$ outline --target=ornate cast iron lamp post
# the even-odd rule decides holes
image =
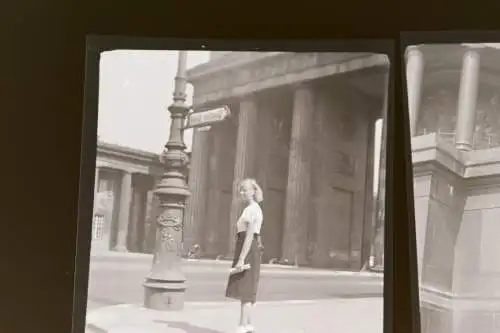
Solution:
[[[184,296],[186,288],[186,278],[181,269],[182,236],[183,228],[185,203],[187,198],[190,194],[186,182],[185,170],[188,163],[188,158],[185,152],[186,147],[183,140],[184,122],[190,108],[186,104],[186,71],[187,51],[179,51],[178,65],[173,96],[173,103],[168,109],[171,115],[171,123],[169,140],[166,144],[162,159],[165,166],[165,171],[154,192],[160,202],[160,209],[157,219],[157,231],[154,255],[151,271],[144,284],[145,290],[145,299],[144,304],[146,308],[157,310],[182,310],[184,303]]]

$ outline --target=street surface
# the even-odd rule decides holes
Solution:
[[[319,300],[337,298],[377,298],[382,297],[382,277],[370,275],[359,277],[360,273],[350,274],[336,274],[330,271],[301,268],[290,268],[270,267],[263,264],[259,294],[259,301]],[[143,303],[144,291],[142,284],[151,266],[151,257],[139,257],[129,260],[125,257],[121,258],[92,258],[90,265],[88,299],[88,310],[96,309],[101,307],[126,303],[131,304],[139,304]],[[186,302],[218,302],[226,300],[224,296],[229,266],[229,262],[183,262],[183,269],[188,281],[188,288],[186,292]]]

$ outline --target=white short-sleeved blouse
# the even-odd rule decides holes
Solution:
[[[247,231],[247,223],[254,224],[255,228],[254,229],[256,234],[260,234],[261,228],[263,221],[263,215],[262,210],[259,204],[254,202],[246,206],[237,222],[237,233]]]

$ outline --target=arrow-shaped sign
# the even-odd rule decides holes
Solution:
[[[191,113],[188,115],[186,124],[185,128],[193,128],[204,127],[214,123],[220,122],[226,119],[231,115],[230,110],[228,106],[222,106],[222,107],[196,112]]]

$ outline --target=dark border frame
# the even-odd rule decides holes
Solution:
[[[434,31],[430,32],[402,31],[400,34],[400,42],[399,49],[402,55],[403,54],[407,46],[419,44],[466,44],[493,43],[500,40],[500,31],[473,31],[469,30],[467,31]],[[402,74],[404,78],[406,74],[404,70]]]
[[[367,52],[384,54],[388,56],[390,63],[389,68],[388,101],[386,119],[387,132],[386,149],[386,169],[384,255],[384,309],[383,328],[385,333],[393,333],[393,285],[394,281],[393,244],[393,214],[391,201],[393,197],[395,182],[393,169],[395,150],[394,137],[395,118],[394,91],[394,74],[397,67],[395,55],[396,47],[394,40],[382,39],[319,40],[313,41],[289,40],[232,40],[210,39],[179,39],[128,37],[104,35],[89,35],[86,41],[85,87],[84,96],[84,103],[78,209],[77,239],[75,265],[72,331],[76,333],[85,331],[88,281],[89,271],[91,225],[87,222],[92,220],[97,134],[100,52],[122,49],[139,50],[180,50],[203,51],[262,51],[317,52]]]

